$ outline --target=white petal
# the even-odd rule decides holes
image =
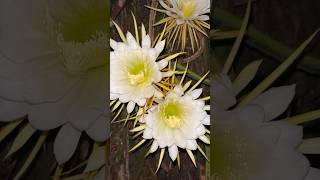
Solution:
[[[202,88],[197,89],[193,90],[190,94],[191,95],[193,99],[195,99],[199,98],[202,92]]]
[[[135,106],[135,102],[131,101],[127,104],[127,112],[130,113],[134,110]]]
[[[26,97],[28,102],[36,104],[40,103],[49,102],[54,102],[60,99],[68,93],[70,93],[72,89],[74,90],[76,86],[75,86],[78,81],[79,81],[79,77],[75,76],[71,76],[63,72],[63,70],[58,69],[54,68],[50,68],[54,70],[52,70],[44,72],[43,75],[39,75],[39,77],[30,79],[26,81]]]
[[[72,127],[70,124],[66,124],[60,129],[55,139],[54,144],[54,153],[57,160],[59,164],[63,164],[64,163],[70,159],[74,153],[76,149],[80,138],[81,132]]]
[[[171,76],[176,72],[172,71],[168,71],[166,72],[161,72],[162,77],[169,77]]]
[[[163,50],[165,46],[165,42],[167,41],[163,40],[162,41],[156,44],[155,49],[157,53],[157,55],[158,57]]]
[[[151,48],[151,40],[149,35],[147,35],[143,38],[142,43],[142,47],[145,48]]]
[[[257,105],[248,105],[243,107],[235,109],[234,112],[237,118],[238,119],[244,122],[250,123],[252,126],[255,125],[260,125],[263,121],[265,117],[265,116],[263,108]]]
[[[150,153],[151,153],[155,152],[158,148],[158,144],[156,140],[154,140],[150,148]]]
[[[203,119],[202,123],[205,125],[210,125],[211,124],[210,120],[210,116],[208,115],[204,118],[206,119]]]
[[[27,115],[27,112],[28,106],[26,103],[22,103],[10,101],[0,99],[0,122],[8,122],[12,121],[17,120],[17,119]]]
[[[30,123],[35,129],[42,130],[49,130],[58,127],[66,122],[67,122],[66,114],[69,110],[72,105],[75,101],[73,96],[75,96],[78,94],[72,94],[72,96],[67,96],[55,103],[45,103],[36,105],[32,105],[29,107],[28,118]]]
[[[95,120],[97,120],[105,110],[105,101],[102,99],[107,99],[107,93],[108,89],[107,85],[100,82],[105,82],[108,80],[103,76],[107,76],[103,70],[104,68],[100,68],[91,71],[81,82],[81,87],[72,93],[79,93],[76,101],[72,105],[67,115],[68,120],[77,128],[80,130],[85,130],[89,128]],[[87,95],[90,94],[90,96]]]
[[[77,111],[74,109],[70,110],[67,114],[67,116],[68,122],[69,122],[75,127],[80,130],[85,130],[89,128],[103,113],[101,110],[84,106],[82,111],[82,107],[77,109],[79,110]],[[77,101],[76,103],[78,103]]]
[[[119,101],[123,102],[121,103],[126,103],[130,101],[132,97],[131,94],[120,94],[119,97]]]
[[[139,46],[136,41],[136,40],[130,32],[127,32],[127,35],[126,35],[129,46],[134,49],[137,49]]]
[[[202,16],[198,16],[197,19],[202,21],[206,21],[209,20],[209,16],[207,15],[200,15]]]
[[[167,59],[163,59],[157,62],[159,69],[160,70],[164,69],[168,64],[168,60]]]
[[[107,139],[110,135],[110,121],[109,117],[102,115],[94,122],[90,128],[86,130],[86,133],[94,140],[100,142],[106,141]]]
[[[157,141],[160,148],[165,148],[167,145],[167,143],[161,139],[158,139]]]
[[[43,1],[33,1],[35,0],[27,2],[23,1],[1,1],[1,21],[1,33],[0,50],[12,59],[17,62],[24,62],[28,61],[33,58],[42,56],[45,54],[52,53],[55,49],[50,37],[46,32],[41,30],[40,23],[46,15],[46,9],[47,4]]]
[[[185,20],[180,19],[176,19],[176,21],[177,25],[181,25],[185,23]]]
[[[294,97],[295,93],[295,85],[290,85],[292,86],[283,86],[275,88],[272,88],[259,96],[251,103],[253,104],[257,104],[263,107],[266,115],[266,121],[272,120],[284,112]]]
[[[147,127],[146,127],[143,134],[143,138],[146,139],[152,139],[152,132],[151,128]]]
[[[313,168],[311,167],[307,175],[304,179],[305,180],[319,180],[320,178],[320,170],[316,168]]]
[[[200,136],[205,134],[206,133],[205,128],[203,125],[201,125],[195,130],[197,131],[197,135],[199,135]]]
[[[24,85],[25,82],[11,80],[11,79],[0,78],[0,85],[1,83],[0,90],[0,98],[4,98],[8,100],[19,101],[24,101],[25,99],[24,94],[24,88],[22,87],[26,87]]]
[[[178,94],[180,96],[182,96],[184,93],[182,86],[178,85],[176,86],[175,86],[173,90],[174,90],[174,92]]]
[[[170,157],[172,161],[176,161],[175,160],[177,157],[178,153],[178,149],[176,145],[173,145],[168,148],[169,154]]]
[[[299,125],[292,124],[282,121],[273,121],[269,123],[279,129],[280,129],[280,137],[278,137],[278,142],[282,144],[286,144],[290,147],[297,147],[301,142],[303,138],[303,130],[302,126],[297,126]]]
[[[176,145],[181,148],[184,148],[182,149],[186,148],[187,144],[187,142],[185,140],[181,139],[177,141],[176,140]]]
[[[119,98],[119,94],[114,93],[110,93],[110,100],[115,100]]]
[[[110,39],[110,47],[115,50],[117,49],[117,42],[112,39]]]
[[[141,107],[143,107],[145,105],[146,101],[146,99],[144,98],[142,99],[141,99],[136,103]]]
[[[196,150],[198,146],[196,140],[187,140],[187,143],[186,148],[190,150]]]
[[[159,0],[160,5],[167,10],[170,10],[170,8],[167,4],[162,1],[164,0]]]
[[[232,85],[231,81],[227,75],[223,75],[223,73],[221,76],[222,78],[218,80],[213,80],[211,88],[211,92],[213,92],[214,105],[217,109],[221,110],[225,110],[229,108],[235,104],[236,103],[236,99],[234,93],[233,95]]]

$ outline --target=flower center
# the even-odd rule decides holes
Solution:
[[[182,12],[184,16],[185,17],[189,18],[193,16],[196,8],[196,2],[193,0],[180,0],[178,6],[179,8]]]
[[[65,8],[61,8],[61,4],[57,1],[50,10],[47,18],[49,31],[52,35],[54,40],[56,40],[58,48],[59,48],[62,56],[62,62],[66,70],[71,73],[82,73],[95,68],[103,66],[107,64],[107,58],[108,54],[106,50],[108,41],[107,34],[108,24],[105,20],[107,10],[107,6],[103,4],[98,5],[93,3],[92,6],[85,6],[81,7],[75,6],[69,6]]]
[[[127,67],[127,75],[129,83],[134,86],[143,86],[147,84],[151,81],[152,73],[152,68],[150,64],[149,65],[147,57],[142,54],[143,53],[137,52],[131,52],[133,53],[128,53],[126,57],[124,57],[129,59]]]
[[[137,85],[144,84],[148,79],[148,70],[146,66],[143,62],[137,62],[136,64],[130,65],[132,66],[128,68],[128,78],[131,85]]]
[[[162,105],[160,107],[161,120],[169,127],[175,129],[181,127],[181,126],[183,122],[183,110],[180,103],[176,101],[171,101],[166,103],[165,103]]]

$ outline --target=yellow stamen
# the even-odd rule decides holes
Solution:
[[[183,14],[185,17],[189,18],[193,16],[196,8],[196,2],[193,0],[180,0],[178,5],[180,10],[181,10]]]

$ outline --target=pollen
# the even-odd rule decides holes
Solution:
[[[183,113],[182,104],[179,103],[175,101],[171,101],[166,103],[161,106],[160,107],[161,118],[165,125],[173,129],[175,129],[180,128],[183,122]]]
[[[134,56],[135,59],[133,60],[132,61],[130,65],[128,66],[127,71],[128,80],[130,84],[135,86],[139,85],[143,85],[148,82],[149,82],[150,78],[150,67],[146,61],[146,59],[140,57],[136,57]]]
[[[188,18],[193,16],[196,8],[196,2],[193,0],[183,0],[179,1],[179,7],[181,10],[184,16]]]

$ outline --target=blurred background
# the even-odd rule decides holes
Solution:
[[[319,15],[320,9],[320,1],[316,0],[252,0],[252,12],[248,31],[239,53],[238,58],[235,62],[233,72],[237,75],[241,69],[249,63],[255,60],[262,59],[264,60],[251,86],[255,86],[279,65],[280,61],[284,59],[316,30],[320,27]],[[302,57],[298,59],[294,65],[289,68],[272,86],[296,84],[296,95],[294,100],[286,112],[282,116],[282,118],[310,111],[319,109],[320,105],[320,66],[320,38],[319,34],[308,47]],[[214,7],[211,16],[211,22],[213,29],[224,30],[235,30],[239,29],[246,6],[246,0],[213,0],[212,4]],[[227,56],[234,39],[231,38],[227,40],[216,40],[211,41],[211,57],[222,62]],[[303,124],[304,130],[304,138],[310,138],[320,135],[320,121],[313,121],[308,123]],[[307,155],[313,167],[320,167],[320,156],[316,155]]]

